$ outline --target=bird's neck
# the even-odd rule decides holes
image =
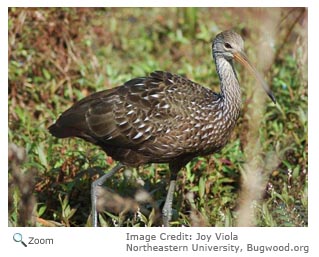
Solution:
[[[224,105],[232,108],[234,112],[235,113],[239,115],[239,111],[241,107],[241,92],[239,84],[235,70],[232,63],[226,60],[225,58],[221,57],[214,57],[217,71],[220,81],[220,87],[221,91],[220,94],[222,98],[223,104]]]

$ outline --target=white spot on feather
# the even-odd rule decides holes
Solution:
[[[143,133],[142,132],[138,132],[138,134],[133,137],[133,141],[134,140],[138,139],[143,136]]]
[[[118,124],[121,126],[127,123],[127,121],[124,121]]]
[[[150,126],[146,128],[145,132],[148,132],[153,128]]]
[[[136,124],[140,122],[141,121],[138,117],[133,123],[134,124]]]

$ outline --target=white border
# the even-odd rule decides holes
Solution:
[[[62,6],[69,7],[99,7],[103,6],[108,7],[141,7],[145,6],[150,7],[293,7],[310,6],[311,1],[291,0],[269,0],[265,1],[247,0],[227,0],[219,1],[213,0],[209,1],[205,0],[190,0],[186,1],[178,0],[173,1],[167,0],[156,1],[142,0],[130,0],[132,1],[124,0],[111,1],[99,0],[93,0],[89,1],[85,0],[58,0],[54,1],[50,0],[46,1],[40,0],[24,1],[26,0],[13,0],[6,6],[25,7],[58,7]]]

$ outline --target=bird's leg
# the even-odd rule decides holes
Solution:
[[[166,227],[168,227],[172,216],[172,205],[175,188],[176,182],[176,180],[171,180],[170,183],[169,188],[164,206],[162,210],[163,220],[163,225]]]
[[[186,155],[182,157],[169,163],[169,167],[171,174],[169,187],[164,206],[162,210],[163,221],[163,225],[168,228],[172,215],[172,206],[175,189],[177,177],[179,170],[189,162],[194,156],[190,155]]]
[[[92,181],[91,188],[91,195],[92,215],[92,225],[93,227],[97,227],[98,223],[97,219],[98,219],[97,207],[98,189],[104,184],[106,180],[112,176],[118,171],[124,167],[126,166],[118,162],[118,164],[114,167],[113,167],[111,171],[105,174],[104,175],[93,182]]]
[[[172,165],[170,165],[171,175],[170,179],[169,186],[165,202],[162,212],[163,218],[163,223],[164,227],[169,227],[169,222],[171,221],[172,215],[172,207],[176,183],[177,175],[179,168],[176,169],[176,167]]]

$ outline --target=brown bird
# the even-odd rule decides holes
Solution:
[[[216,93],[182,76],[176,75],[163,71],[155,71],[148,76],[133,79],[116,88],[95,93],[79,101],[61,115],[55,123],[49,127],[50,133],[59,138],[78,137],[101,147],[107,155],[120,162],[111,171],[92,183],[91,193],[93,226],[97,226],[97,212],[96,208],[97,190],[109,177],[125,166],[136,167],[146,164],[155,163],[169,163],[171,178],[167,196],[162,212],[164,226],[168,226],[172,213],[172,204],[177,174],[182,167],[195,157],[214,153],[222,149],[227,142],[239,116],[241,107],[241,92],[233,62],[235,60],[247,67],[263,87],[271,99],[275,104],[275,98],[265,82],[248,60],[243,51],[244,43],[240,35],[232,31],[224,31],[216,36],[212,44],[212,52],[220,82],[220,93]]]

